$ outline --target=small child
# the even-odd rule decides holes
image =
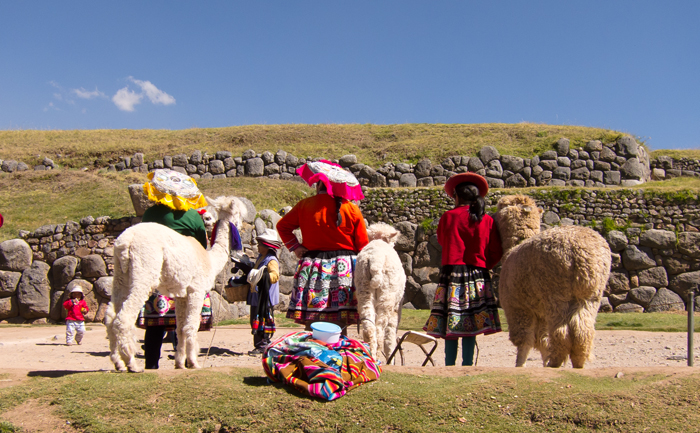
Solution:
[[[64,308],[67,310],[66,327],[66,345],[71,346],[74,342],[81,346],[85,331],[84,316],[89,310],[88,306],[86,302],[81,288],[77,286],[71,289],[70,298],[63,303]]]
[[[279,303],[279,260],[276,252],[281,248],[282,243],[275,230],[266,229],[264,233],[256,237],[259,254],[253,266],[237,259],[233,271],[242,270],[246,277],[232,278],[231,284],[239,284],[247,281],[251,288],[247,298],[247,303],[250,307],[250,321],[253,337],[254,349],[248,352],[249,356],[261,355],[270,343],[275,330],[273,307]]]

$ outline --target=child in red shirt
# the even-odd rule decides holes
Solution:
[[[459,337],[462,337],[462,365],[472,365],[477,334],[485,335],[501,331],[496,301],[492,290],[489,270],[500,261],[502,254],[501,241],[493,219],[485,213],[485,196],[488,190],[488,184],[484,178],[474,173],[463,173],[451,177],[445,185],[445,191],[455,202],[455,208],[444,213],[440,220],[437,231],[438,241],[442,247],[442,259],[438,286],[436,290],[430,317],[423,329],[430,335],[445,339],[445,365],[455,365]]]
[[[88,306],[84,298],[81,287],[76,286],[71,289],[70,298],[63,303],[64,308],[67,310],[66,327],[66,345],[71,346],[74,342],[80,345],[85,333],[84,316],[89,310]]]

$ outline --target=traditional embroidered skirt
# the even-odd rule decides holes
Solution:
[[[175,304],[174,299],[169,298],[156,292],[150,296],[140,311],[138,316],[136,326],[142,329],[153,326],[165,326],[167,331],[172,331],[176,329],[176,325]],[[199,331],[208,331],[212,328],[213,320],[210,293],[206,292],[205,298],[200,317],[200,324]]]
[[[489,334],[502,331],[495,298],[492,291],[489,272],[485,269],[467,265],[447,265],[442,267],[439,276],[439,283],[436,290],[430,317],[423,329],[430,335],[441,338],[450,339],[481,334]]]
[[[339,323],[353,324],[359,322],[353,277],[356,260],[356,253],[346,250],[336,251],[310,251],[299,262],[296,269],[291,297],[286,317],[293,319],[298,323],[303,323],[311,321],[325,321]]]

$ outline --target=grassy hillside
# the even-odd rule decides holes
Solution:
[[[14,158],[28,163],[39,162],[45,155],[64,166],[77,168],[93,165],[96,161],[102,166],[120,157],[143,151],[148,161],[167,155],[182,153],[190,154],[197,149],[211,153],[225,149],[238,156],[247,149],[275,152],[282,149],[299,157],[318,156],[337,158],[346,154],[355,154],[364,164],[379,165],[385,161],[414,162],[426,156],[437,162],[450,155],[473,155],[485,145],[492,145],[505,154],[529,157],[548,149],[561,137],[569,138],[573,146],[581,146],[587,141],[596,139],[611,143],[623,133],[605,129],[571,126],[559,126],[522,123],[518,124],[466,124],[336,125],[259,125],[202,129],[174,130],[102,130],[38,131],[32,130],[0,131],[0,159]]]

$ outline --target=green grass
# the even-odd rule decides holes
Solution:
[[[597,314],[596,330],[623,330],[665,332],[687,332],[687,314],[683,313],[601,313]],[[403,309],[400,326],[401,330],[412,330],[422,332],[422,328],[430,314],[430,310],[413,310]],[[499,315],[503,331],[507,333],[508,327],[504,311],[499,308]],[[700,332],[700,314],[696,313],[695,318],[695,332]]]
[[[78,221],[86,215],[120,217],[135,215],[127,187],[131,184],[147,182],[146,175],[129,172],[110,173],[103,171],[62,170],[8,174],[0,174],[0,210],[5,220],[0,232],[0,241],[16,238],[19,230],[32,231],[43,225],[64,223],[69,220]],[[201,191],[209,196],[228,195],[244,196],[251,200],[258,210],[268,208],[277,209],[294,204],[302,198],[309,196],[314,191],[303,183],[263,178],[228,178],[224,180],[202,180],[199,184]]]
[[[383,373],[379,381],[360,386],[332,403],[309,398],[291,388],[267,384],[260,370],[232,369],[225,371],[195,371],[169,375],[147,374],[84,373],[55,378],[32,378],[19,385],[0,389],[0,415],[31,398],[79,430],[97,433],[120,432],[361,432],[445,432],[460,431],[545,432],[580,432],[594,430],[604,432],[635,431],[685,431],[700,424],[700,401],[697,397],[700,374],[677,378],[630,373],[619,379],[608,377],[593,378],[563,371],[546,379],[524,373],[515,375],[491,374],[448,377]],[[6,431],[11,431],[12,425],[5,424]]]
[[[256,152],[284,150],[298,157],[321,156],[334,159],[346,154],[356,154],[362,163],[375,166],[387,161],[399,162],[404,161],[414,162],[426,157],[438,162],[450,155],[473,155],[485,145],[495,146],[502,154],[530,157],[549,149],[561,137],[569,137],[572,147],[579,147],[594,139],[611,142],[622,136],[621,132],[598,128],[521,123],[517,124],[410,124],[388,125],[359,124],[285,125],[255,125],[219,128],[175,130],[106,130],[39,131],[33,130],[0,131],[0,159],[11,158],[33,164],[48,156],[58,164],[76,168],[102,166],[122,156],[129,156],[136,152],[143,152],[148,162],[166,155],[182,153],[189,155],[196,149],[212,154],[226,149],[236,155],[253,148]]]

